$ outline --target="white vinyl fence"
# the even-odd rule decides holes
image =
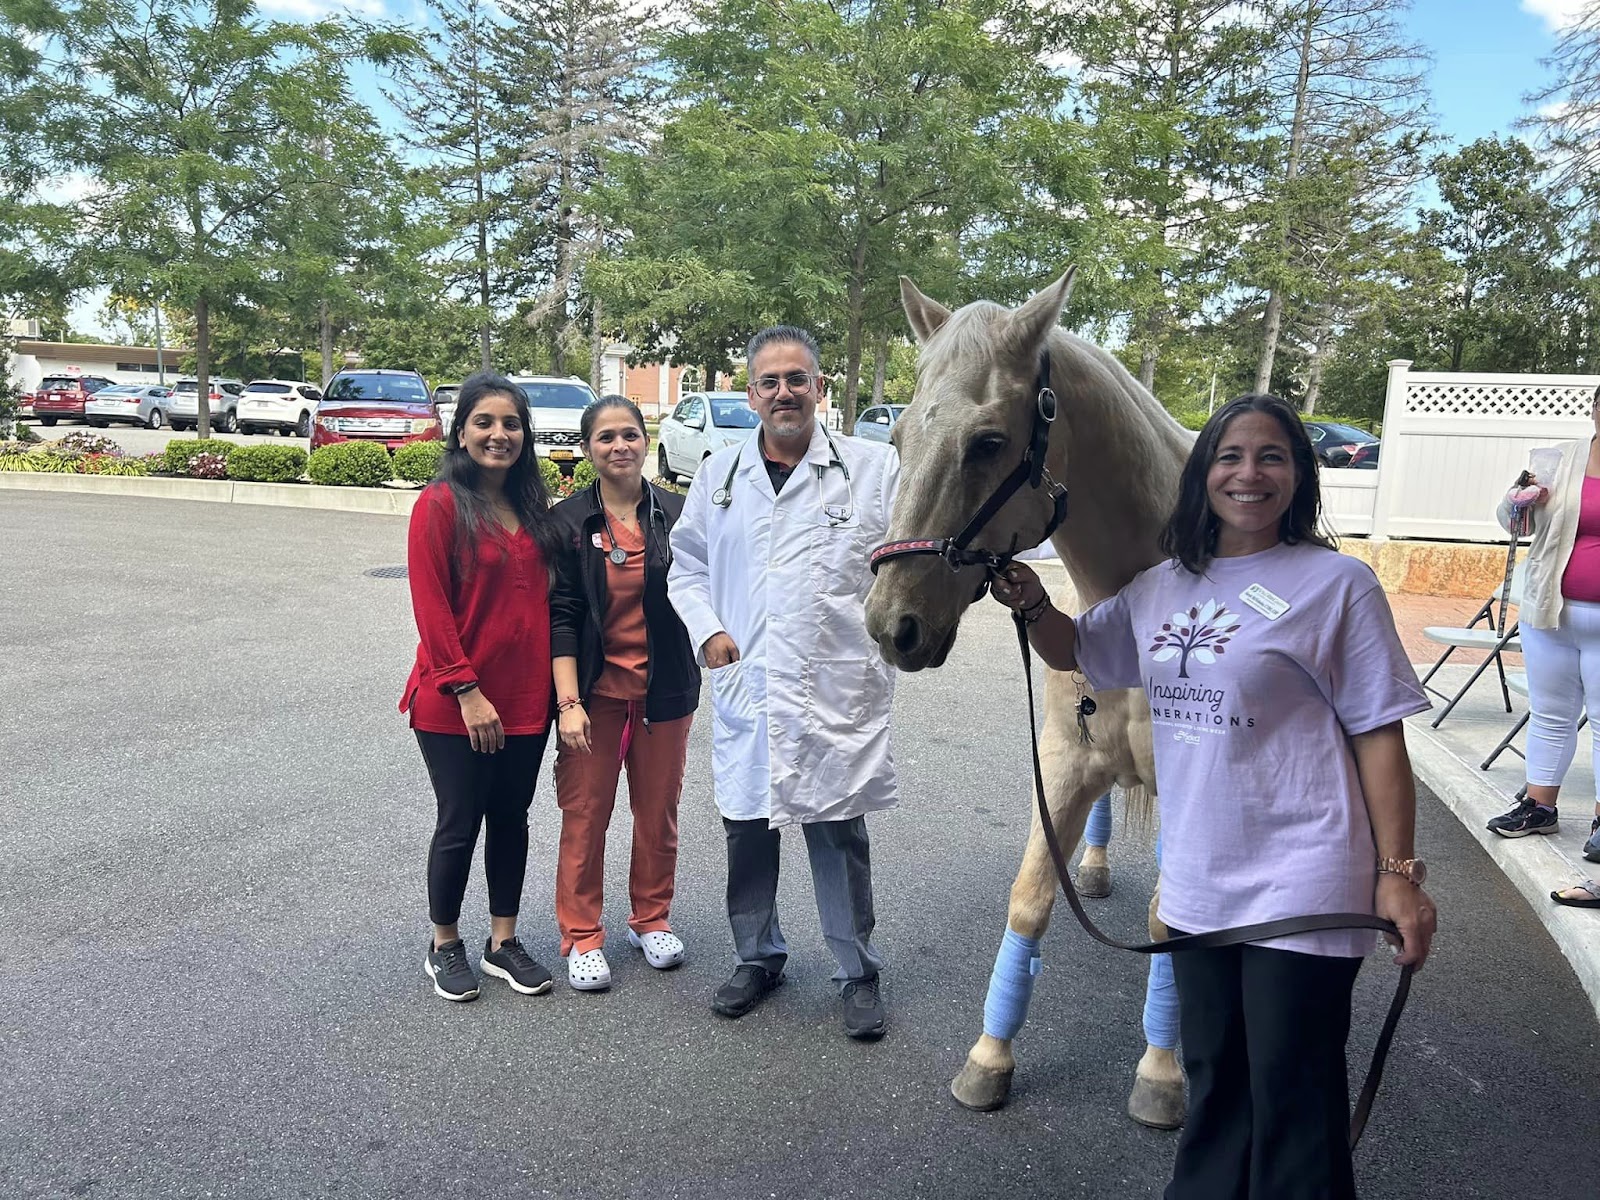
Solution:
[[[1494,507],[1527,464],[1530,449],[1593,434],[1590,409],[1600,375],[1502,375],[1411,371],[1408,360],[1390,361],[1378,470],[1325,470],[1321,475],[1327,523],[1340,535],[1504,543],[1505,535],[1494,519]]]

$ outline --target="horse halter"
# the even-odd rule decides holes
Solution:
[[[966,566],[982,566],[986,575],[973,601],[980,599],[995,577],[1009,565],[1018,548],[1015,536],[1009,549],[1003,553],[971,548],[973,540],[1025,484],[1035,490],[1045,485],[1053,504],[1052,514],[1040,541],[1048,539],[1067,517],[1068,495],[1066,487],[1052,478],[1046,466],[1050,430],[1058,411],[1058,400],[1051,386],[1051,367],[1048,348],[1041,351],[1035,382],[1035,404],[1029,443],[1018,465],[1005,477],[962,530],[953,538],[915,538],[890,541],[873,549],[868,562],[873,575],[887,560],[918,555],[937,555],[954,571]]]

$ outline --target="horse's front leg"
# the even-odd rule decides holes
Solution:
[[[1180,1128],[1186,1120],[1185,1077],[1177,1053],[1179,1041],[1177,992],[1172,974],[1171,959],[1169,955],[1151,956],[1143,1022],[1147,1046],[1136,1068],[1134,1084],[1127,1105],[1128,1115],[1138,1123],[1154,1128],[1168,1130]],[[1159,879],[1148,909],[1149,934],[1152,941],[1164,941],[1171,935],[1157,914],[1161,886]],[[1157,855],[1159,863],[1160,845],[1158,840]]]
[[[1049,922],[1057,890],[1056,871],[1036,813],[1023,859],[1011,891],[1006,931],[998,952],[985,1003],[983,1033],[968,1054],[965,1064],[951,1084],[951,1092],[964,1107],[987,1112],[1006,1103],[1015,1069],[1012,1042],[1024,1023],[1035,979],[1040,968],[1039,942]],[[1049,790],[1059,801],[1051,805],[1051,820],[1064,852],[1069,854],[1081,835],[1090,805],[1111,783],[1110,774],[1087,776],[1073,771],[1074,777]],[[1047,780],[1062,773],[1046,771]]]

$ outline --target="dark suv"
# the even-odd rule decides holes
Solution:
[[[316,413],[311,435],[311,450],[343,441],[374,441],[392,450],[408,442],[441,439],[442,431],[429,388],[421,375],[415,371],[371,368],[341,370],[328,384]]]
[[[115,383],[111,378],[86,374],[82,375],[58,375],[46,376],[35,391],[32,406],[35,415],[44,426],[53,426],[62,418],[85,421],[85,402],[94,393]]]

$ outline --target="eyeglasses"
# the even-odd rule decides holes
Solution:
[[[755,379],[754,386],[757,395],[763,398],[770,398],[777,395],[780,382],[786,385],[791,394],[801,396],[809,393],[814,376],[805,372],[791,372],[781,376],[773,375],[764,375]]]

